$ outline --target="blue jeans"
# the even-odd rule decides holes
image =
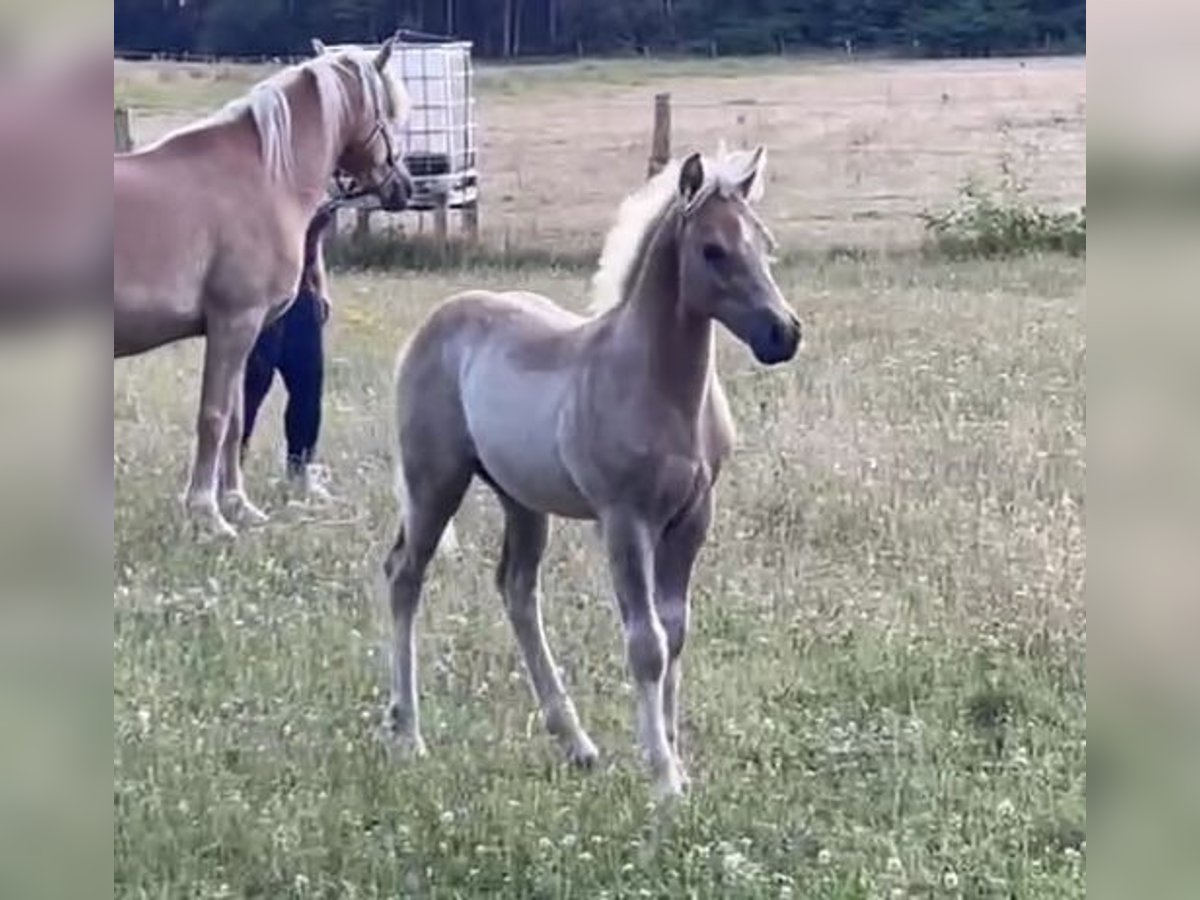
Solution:
[[[299,474],[313,458],[319,434],[323,383],[323,303],[311,290],[303,289],[285,313],[263,330],[252,350],[247,363],[244,384],[244,423],[242,450],[244,454],[254,427],[258,411],[273,382],[276,370],[280,373],[288,394],[284,420],[287,448],[288,473]]]

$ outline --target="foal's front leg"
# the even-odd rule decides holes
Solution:
[[[654,543],[647,525],[638,519],[618,514],[606,516],[602,522],[611,570],[625,632],[628,664],[636,686],[636,714],[637,732],[655,780],[655,792],[661,796],[682,794],[683,779],[668,738],[664,712],[663,687],[667,658],[667,641],[654,606]]]
[[[696,558],[706,538],[712,512],[712,496],[709,490],[664,532],[656,549],[655,558],[656,607],[666,635],[668,659],[663,688],[664,715],[668,740],[682,774],[683,768],[678,748],[678,721],[681,655],[686,638],[690,616],[689,586]]]

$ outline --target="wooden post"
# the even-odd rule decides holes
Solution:
[[[433,211],[434,236],[436,240],[443,250],[448,240],[448,208],[443,197],[443,199],[438,202]]]
[[[122,106],[114,107],[114,130],[115,152],[121,153],[130,152],[133,148],[130,126],[130,121],[128,109]]]
[[[478,201],[473,201],[463,206],[461,210],[463,232],[468,242],[473,243],[477,243],[479,238],[479,216]]]
[[[654,102],[654,118],[651,150],[648,168],[648,177],[652,177],[662,170],[670,160],[671,151],[670,146],[671,124],[670,93],[660,93],[655,95]]]
[[[353,236],[356,241],[367,238],[370,233],[370,210],[361,207],[356,210],[356,222]]]

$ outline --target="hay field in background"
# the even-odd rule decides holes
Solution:
[[[403,766],[388,760],[375,735],[386,696],[387,619],[373,586],[394,525],[387,409],[394,352],[424,314],[449,293],[467,287],[527,287],[582,309],[588,272],[549,268],[334,272],[322,451],[339,501],[327,510],[290,505],[280,486],[282,391],[269,396],[248,462],[247,484],[273,520],[227,547],[194,542],[183,525],[178,498],[190,461],[201,346],[187,343],[115,365],[114,858],[116,897],[413,898],[1083,898],[1086,893],[1086,737],[1084,569],[1085,262],[1058,256],[949,263],[910,255],[792,261],[775,274],[805,323],[806,341],[793,364],[766,371],[722,331],[719,361],[741,438],[719,488],[716,522],[696,573],[693,627],[684,659],[683,746],[695,789],[678,809],[653,812],[634,742],[619,627],[601,552],[589,527],[557,522],[542,575],[548,637],[603,764],[588,775],[568,770],[541,729],[494,583],[500,513],[486,489],[473,488],[458,519],[465,557],[432,566],[419,633],[422,711],[430,758]],[[736,62],[713,65],[613,63],[483,71],[488,238],[502,228],[565,248],[595,246],[620,197],[643,177],[651,94],[665,86],[679,99],[676,135],[715,144],[715,128],[744,114],[750,134],[772,135],[774,177],[765,214],[789,244],[887,242],[893,228],[915,238],[909,211],[952,199],[960,173],[1001,153],[996,118],[1022,108],[1030,124],[1082,105],[1083,63],[814,66]],[[134,100],[139,138],[245,88],[244,71],[118,68],[118,98]],[[1032,126],[1047,150],[1025,173],[1047,198],[1083,199],[1082,124]],[[729,104],[691,114],[682,100],[774,96],[799,101],[801,88],[830,121]],[[898,150],[922,135],[917,109],[963,154],[905,163]],[[866,174],[854,190],[845,152],[855,134],[879,134],[858,157]],[[887,106],[887,84],[908,106]],[[850,215],[877,206],[882,219]]]
[[[1028,185],[1029,199],[1048,207],[1077,207],[1085,201],[1086,73],[1083,58],[837,63],[775,60],[714,63],[580,63],[557,66],[481,66],[477,72],[483,231],[489,241],[574,251],[597,243],[626,187],[645,176],[654,92],[672,92],[674,150],[713,149],[720,136],[733,145],[767,144],[770,152],[770,188],[764,208],[780,238],[793,248],[910,245],[920,239],[919,211],[952,204],[965,178],[974,175],[995,183],[1005,160]],[[117,62],[115,70],[117,99],[132,106],[134,141],[147,141],[236,95],[271,69],[261,66]]]

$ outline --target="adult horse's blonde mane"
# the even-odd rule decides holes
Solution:
[[[263,159],[272,178],[290,177],[295,162],[292,141],[292,112],[285,89],[298,78],[310,75],[315,80],[324,122],[341,121],[347,114],[358,112],[367,117],[402,123],[410,111],[411,101],[406,90],[388,69],[381,73],[374,65],[374,53],[360,48],[349,48],[323,54],[278,71],[254,85],[247,93],[231,101],[210,117],[176,131],[164,138],[232,121],[247,113],[251,116],[260,138]],[[360,86],[361,109],[353,110],[345,76],[356,80]]]
[[[680,172],[683,160],[673,160],[621,203],[615,221],[606,236],[596,272],[593,277],[589,312],[599,315],[623,303],[632,288],[638,265],[659,225],[667,214],[676,208]],[[704,184],[687,205],[687,209],[696,209],[711,195],[735,196],[747,178],[754,174],[754,182],[747,200],[758,200],[763,192],[762,162],[755,173],[753,155],[745,151],[727,152],[722,142],[715,157],[703,157]],[[760,231],[770,247],[774,242],[764,224],[751,213],[753,223]]]

